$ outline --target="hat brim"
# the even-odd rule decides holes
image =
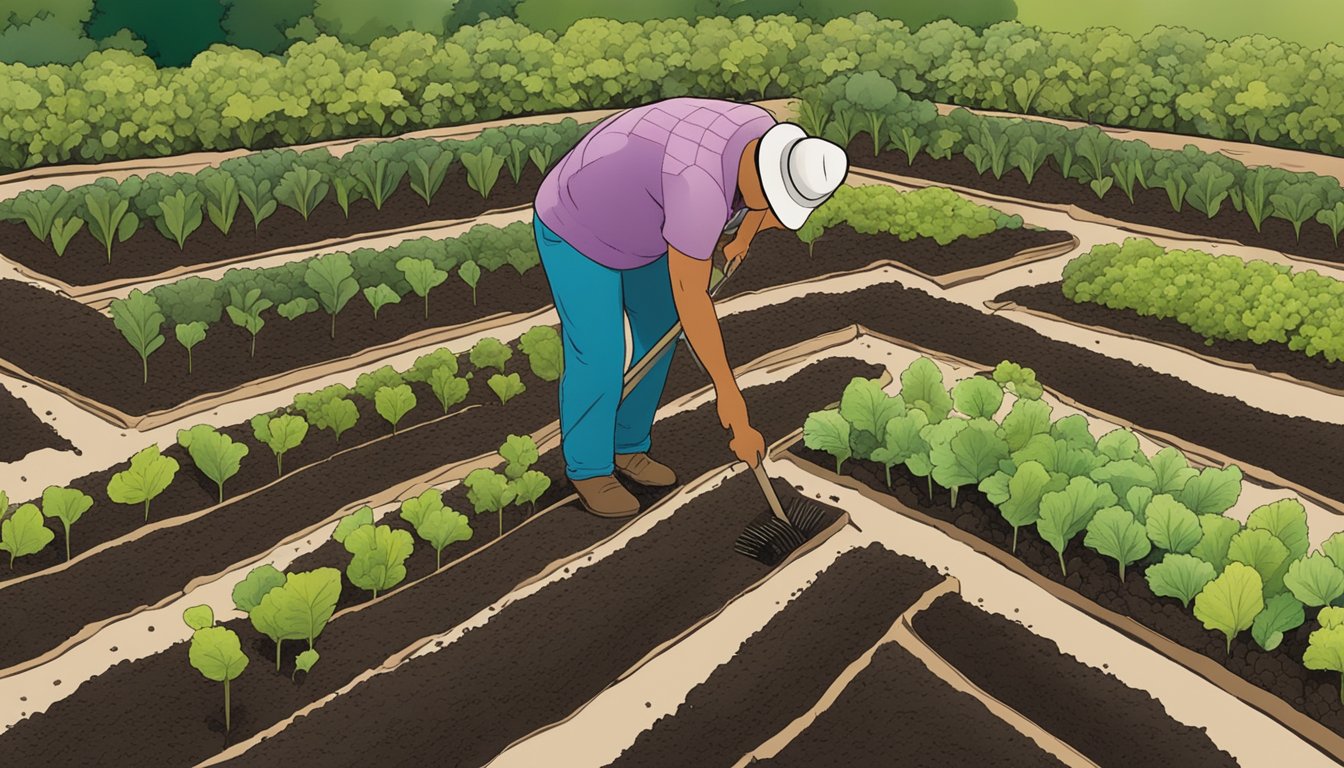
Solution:
[[[808,135],[800,126],[790,123],[779,123],[767,130],[758,143],[756,156],[758,173],[767,202],[772,212],[782,225],[791,230],[802,228],[814,208],[803,204],[794,199],[785,180],[789,156],[794,146]]]

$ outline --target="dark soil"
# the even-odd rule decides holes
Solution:
[[[58,433],[52,425],[43,422],[41,418],[29,408],[25,401],[15,396],[5,386],[0,386],[0,463],[17,462],[33,452],[46,448],[51,448],[61,451],[73,451],[73,446]],[[19,384],[24,387],[31,385]]]
[[[450,280],[431,292],[429,319],[425,319],[423,302],[414,295],[382,309],[376,321],[363,297],[357,297],[338,315],[336,337],[332,339],[330,316],[320,311],[289,321],[271,313],[256,340],[256,356],[250,356],[251,336],[225,319],[211,326],[206,339],[192,351],[193,372],[187,373],[187,352],[175,341],[171,327],[164,326],[165,343],[149,357],[149,379],[144,383],[141,360],[108,317],[82,304],[18,281],[0,279],[0,356],[32,375],[60,385],[134,416],[171,408],[202,394],[226,391],[253,380],[344,357],[429,329],[461,325],[500,312],[529,312],[547,306],[552,299],[542,269],[532,269],[520,277],[511,267],[483,276],[478,291],[478,303],[473,306],[471,289],[460,280]]]
[[[839,674],[881,638],[903,611],[941,580],[934,569],[875,545],[848,552],[815,577],[815,581],[740,646],[728,662],[716,668],[707,680],[695,687],[674,714],[659,719],[610,765],[637,768],[696,766],[731,766],[748,752],[774,735],[816,703]]]
[[[406,179],[378,211],[368,199],[352,202],[348,220],[337,203],[334,190],[305,221],[297,211],[282,205],[255,230],[248,210],[241,204],[228,236],[222,234],[206,216],[180,250],[176,242],[163,236],[152,221],[142,219],[140,228],[128,241],[113,244],[111,264],[107,262],[106,248],[95,239],[86,226],[71,240],[63,256],[57,257],[50,244],[35,239],[24,222],[0,222],[0,253],[32,270],[72,285],[93,285],[114,279],[152,276],[183,265],[208,264],[245,255],[361,234],[403,228],[431,222],[464,219],[492,210],[531,202],[541,181],[541,174],[530,164],[516,184],[506,170],[486,199],[467,185],[465,168],[455,163],[430,206],[412,189]]]
[[[731,543],[748,524],[768,517],[753,479],[739,473],[713,492],[686,503],[673,517],[630,542],[619,555],[603,559],[511,605],[488,623],[435,653],[405,662],[397,670],[376,676],[249,751],[229,765],[363,765],[372,753],[385,765],[411,764],[432,753],[443,766],[478,766],[533,730],[566,717],[653,649],[717,609],[769,572],[768,568],[733,551]],[[416,712],[452,713],[452,728],[428,727]],[[785,496],[797,495],[790,486],[775,484]]]
[[[228,742],[244,739],[334,690],[407,645],[461,623],[552,562],[591,545],[617,530],[626,521],[606,521],[569,506],[549,512],[511,533],[501,544],[438,572],[409,589],[333,621],[316,643],[322,658],[315,670],[292,684],[293,657],[302,644],[286,643],[281,673],[273,672],[274,645],[241,619],[224,623],[241,636],[252,665],[233,685],[233,733],[225,739],[218,686],[196,676],[185,663],[185,643],[140,661],[122,663],[83,685],[74,694],[0,735],[0,755],[44,754],[44,766],[82,766],[106,763],[109,753],[118,762],[163,766],[194,764],[218,752]],[[769,441],[781,437],[812,406],[812,393],[840,385],[852,375],[873,375],[872,368],[851,359],[817,363],[783,382],[747,391],[763,403],[757,422]],[[657,423],[654,429],[656,452],[689,480],[731,459],[726,450],[705,450],[723,442],[712,403]],[[453,544],[442,553],[446,564],[494,540],[494,519],[472,521],[476,531],[471,541]],[[409,579],[426,575],[433,553],[417,540],[417,551],[408,562]],[[309,555],[291,567],[291,571],[326,565],[343,567],[348,555],[335,560]],[[347,581],[343,586],[342,605],[364,600]],[[668,493],[646,490],[639,493],[647,506]],[[91,727],[108,736],[101,740],[78,737]],[[729,555],[759,574],[765,569],[742,557]],[[753,498],[738,508],[760,511],[761,502]],[[519,515],[505,518],[509,529],[523,521]],[[487,650],[479,654],[482,661],[502,658]],[[159,733],[155,739],[142,738],[143,732]]]
[[[1154,556],[1126,568],[1126,579],[1121,583],[1116,564],[1083,546],[1079,536],[1065,551],[1067,577],[1061,573],[1057,552],[1030,527],[1019,529],[1016,556],[1037,573],[1064,585],[1105,608],[1124,615],[1186,647],[1207,656],[1253,684],[1282,699],[1338,733],[1344,734],[1344,707],[1341,703],[1338,674],[1307,670],[1300,662],[1311,629],[1313,609],[1308,609],[1308,621],[1301,627],[1286,634],[1282,643],[1274,652],[1264,652],[1246,631],[1233,640],[1229,656],[1223,634],[1206,629],[1179,600],[1154,596],[1142,574],[1148,565],[1160,558]],[[929,502],[925,478],[916,478],[901,466],[892,470],[893,487],[888,491],[881,468],[862,462],[850,462],[845,468],[846,474],[877,490],[889,493],[906,505],[953,524],[1002,550],[1011,551],[1012,529],[995,508],[976,488],[961,488],[956,509],[948,508],[949,495],[935,486],[933,504]],[[799,446],[794,453],[823,467],[835,465],[829,456]]]
[[[867,668],[847,686],[838,699],[774,758],[752,764],[773,768],[831,766],[900,766],[904,768],[945,768],[949,766],[1018,766],[1036,768],[1064,765],[1024,736],[988,712],[977,700],[948,686],[918,660],[893,642],[880,648]]]
[[[1084,754],[1099,766],[1123,768],[1139,765],[1236,766],[1234,759],[1211,743],[1203,729],[1183,725],[1168,716],[1162,704],[1143,691],[1132,689],[1110,674],[1090,666],[1061,651],[1055,642],[1032,633],[1019,623],[974,608],[957,596],[943,596],[914,618],[914,628],[921,638],[971,682]]]
[[[1187,206],[1179,213],[1173,210],[1166,191],[1161,188],[1145,189],[1136,184],[1132,204],[1118,183],[1099,199],[1088,185],[1062,175],[1052,157],[1038,170],[1030,185],[1016,167],[1006,171],[1001,179],[995,179],[992,173],[979,174],[970,160],[960,155],[938,161],[921,152],[912,167],[901,150],[888,150],[874,158],[871,139],[865,134],[850,143],[849,155],[854,166],[966,187],[1021,199],[1072,205],[1116,219],[1191,234],[1225,239],[1326,261],[1344,262],[1344,249],[1336,245],[1328,227],[1314,221],[1304,222],[1300,241],[1294,232],[1292,224],[1284,219],[1267,218],[1258,232],[1248,215],[1235,209],[1229,201],[1225,201],[1218,214],[1211,218]]]
[[[1274,342],[1260,344],[1249,341],[1232,341],[1206,338],[1173,318],[1149,317],[1129,309],[1114,309],[1091,302],[1076,303],[1065,297],[1059,282],[1016,288],[997,297],[999,301],[1013,301],[1023,306],[1047,312],[1074,322],[1113,330],[1179,346],[1197,353],[1253,366],[1260,371],[1288,374],[1298,379],[1344,390],[1344,365],[1329,362],[1322,356],[1308,356],[1305,352],[1292,350],[1285,344]]]
[[[824,236],[816,241],[812,253],[793,236],[774,232],[762,237],[743,267],[723,289],[722,295],[727,296],[807,279],[823,274],[861,269],[879,261],[894,261],[929,275],[942,275],[997,263],[1011,258],[1022,250],[1070,241],[1070,233],[1050,230],[1004,229],[976,238],[959,238],[944,246],[929,238],[917,238],[906,243],[890,235],[859,234],[847,224],[827,230]],[[748,270],[745,266],[756,261],[755,251],[765,251],[765,267]]]

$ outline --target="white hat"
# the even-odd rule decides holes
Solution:
[[[772,211],[783,225],[793,231],[801,228],[812,211],[825,202],[844,181],[848,167],[847,158],[843,148],[827,140],[808,136],[800,126],[790,123],[778,123],[769,129],[759,141],[757,149],[757,169],[767,201]]]

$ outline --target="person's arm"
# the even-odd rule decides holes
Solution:
[[[710,377],[715,390],[721,424],[732,433],[730,448],[739,459],[754,467],[765,453],[763,437],[750,424],[745,402],[728,361],[717,316],[708,292],[712,268],[711,260],[692,258],[669,245],[668,263],[674,302],[687,340]]]

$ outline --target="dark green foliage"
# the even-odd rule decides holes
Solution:
[[[95,0],[92,17],[88,26],[88,34],[95,39],[111,36],[124,29],[129,30],[146,43],[146,53],[161,66],[174,67],[189,64],[194,56],[215,43],[224,42],[225,36],[220,24],[225,8],[222,2],[207,0]]]

